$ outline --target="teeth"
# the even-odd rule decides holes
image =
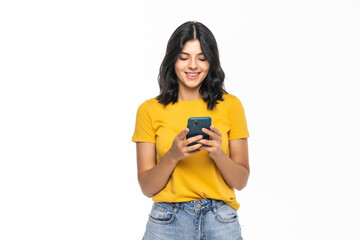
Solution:
[[[193,76],[198,75],[198,73],[194,74],[187,73],[189,74],[187,75]]]

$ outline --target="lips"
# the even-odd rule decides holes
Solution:
[[[185,73],[187,77],[187,78],[191,79],[195,79],[199,76],[200,72],[185,72]]]

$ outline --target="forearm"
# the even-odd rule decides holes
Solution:
[[[168,181],[173,171],[176,166],[177,162],[172,159],[170,155],[171,154],[166,153],[163,157],[158,164],[157,164],[151,169],[143,173],[139,178],[139,183],[142,191],[147,197],[151,197],[162,190],[164,188]]]
[[[219,155],[219,156],[212,158],[219,169],[224,179],[225,180],[229,187],[239,190],[239,191],[244,188],[247,184],[247,183],[249,176],[249,170],[244,166],[235,162],[227,155],[222,151]]]

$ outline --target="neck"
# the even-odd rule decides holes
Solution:
[[[180,85],[178,93],[178,99],[182,101],[191,101],[198,100],[203,98],[199,91],[200,87],[200,86],[196,88],[192,89],[183,89]]]
[[[191,94],[189,93],[184,94],[184,93],[179,92],[178,97],[179,100],[184,101],[192,101],[202,99],[202,97],[200,93],[199,92]]]

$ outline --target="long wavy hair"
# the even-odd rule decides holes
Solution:
[[[176,73],[175,72],[175,63],[179,57],[180,53],[184,47],[185,43],[190,40],[198,39],[200,43],[202,51],[210,66],[208,73],[201,85],[199,92],[203,96],[203,100],[207,103],[207,109],[212,110],[216,105],[218,100],[223,101],[222,95],[226,92],[224,88],[224,82],[225,74],[221,68],[217,44],[214,36],[210,30],[206,26],[199,22],[193,21],[188,21],[179,26],[172,34],[168,42],[165,55],[160,67],[158,78],[158,81],[160,89],[160,94],[156,97],[159,103],[163,104],[165,106],[171,103],[173,104],[177,102],[179,86]]]

